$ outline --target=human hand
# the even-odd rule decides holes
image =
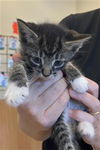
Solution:
[[[100,112],[100,101],[98,99],[98,92],[99,86],[93,81],[89,79],[88,78],[89,87],[88,92],[87,92],[83,94],[78,93],[74,91],[71,88],[69,91],[70,96],[74,99],[81,102],[82,103],[86,106],[88,107],[88,109],[89,113],[79,110],[71,110],[70,113],[70,117],[80,122],[81,121],[87,121],[93,124],[95,131],[95,136],[92,138],[91,138],[88,136],[84,136],[83,139],[85,142],[91,145],[96,149],[94,150],[100,150],[100,113],[96,114],[95,112]]]
[[[67,90],[66,89],[66,84],[63,78],[62,79],[62,74],[63,73],[59,72],[56,77],[52,77],[51,79],[47,80],[44,81],[36,78],[35,77],[30,85],[29,91],[29,95],[27,99],[27,101],[25,101],[25,103],[18,107],[19,117],[19,123],[22,130],[30,136],[37,140],[44,140],[49,137],[51,132],[51,128],[58,118],[64,109],[69,99],[69,95]],[[21,55],[19,54],[15,54],[14,56],[13,54],[13,59],[16,63],[16,61],[20,61],[21,57]]]

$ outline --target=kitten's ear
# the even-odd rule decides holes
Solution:
[[[23,42],[33,43],[34,40],[37,40],[38,36],[34,31],[29,28],[28,23],[27,23],[20,19],[17,19],[18,27],[20,40]]]
[[[78,52],[80,48],[82,48],[85,43],[93,37],[89,34],[82,34],[75,32],[77,31],[72,31],[71,29],[71,33],[69,39],[67,37],[67,40],[64,44],[64,48],[65,46],[67,50],[69,50],[74,53]]]

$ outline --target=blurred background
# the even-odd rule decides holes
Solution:
[[[100,0],[5,0],[0,0],[0,33],[3,34],[12,34],[12,27],[11,29],[12,22],[16,21],[16,18],[20,18],[25,20],[27,21],[38,22],[49,21],[58,23],[60,20],[70,14],[74,13],[78,13],[87,11],[98,8],[100,7]]]
[[[12,67],[13,62],[12,55],[17,52],[18,40],[18,34],[16,30],[16,18],[18,18],[22,19],[26,21],[34,22],[38,23],[46,21],[51,22],[58,23],[65,17],[71,14],[79,13],[88,11],[99,8],[100,6],[100,0],[30,0],[0,0],[0,99],[3,100],[4,92],[7,86],[9,68]],[[0,150],[41,150],[41,142],[39,142],[35,141],[23,133],[20,129],[18,124],[18,120],[17,113],[16,109],[12,108],[7,105],[2,101],[0,101]]]

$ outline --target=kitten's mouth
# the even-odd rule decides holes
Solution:
[[[48,80],[52,78],[53,77],[55,76],[52,74],[48,76],[44,76],[43,74],[40,74],[39,78],[42,80]]]

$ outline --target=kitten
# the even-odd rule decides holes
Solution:
[[[75,31],[66,29],[60,25],[51,24],[47,23],[37,25],[33,23],[27,23],[19,19],[18,18],[19,35],[21,48],[20,46],[21,59],[22,60],[16,63],[15,63],[11,72],[9,79],[9,83],[8,88],[6,92],[6,102],[11,105],[16,107],[23,103],[25,99],[26,95],[27,97],[29,93],[29,81],[36,75],[46,78],[50,77],[54,75],[55,76],[58,71],[62,70],[65,75],[65,78],[75,91],[82,93],[86,92],[88,89],[88,82],[76,66],[73,65],[71,60],[73,59],[76,54],[86,41],[88,41],[91,37],[90,35],[82,34],[80,34]],[[94,135],[94,130],[93,125],[86,121],[78,123],[74,120],[69,117],[68,112],[69,109],[80,109],[84,110],[84,106],[76,101],[70,100],[70,101],[66,107],[66,108],[57,121],[53,127],[51,138],[53,138],[58,147],[58,150],[78,150],[80,149],[78,143],[78,133],[80,133],[83,137],[83,135],[87,135],[91,137],[91,139]]]

